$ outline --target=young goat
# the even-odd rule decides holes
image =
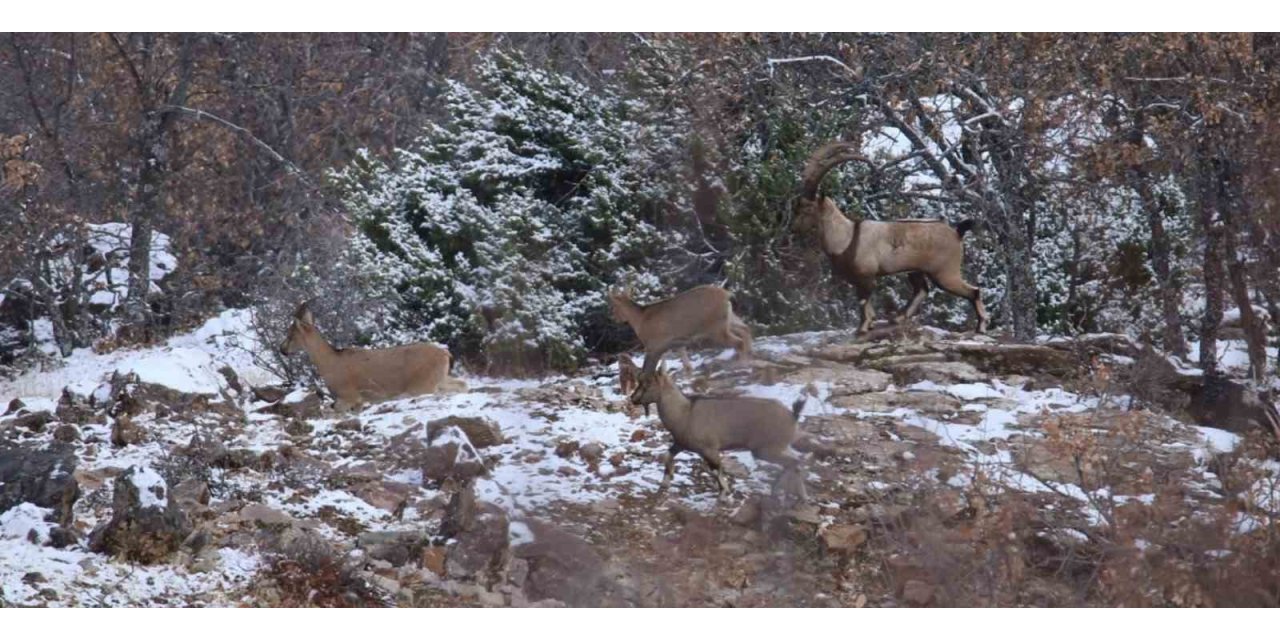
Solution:
[[[854,160],[867,162],[850,143],[831,142],[818,149],[809,159],[803,172],[801,197],[798,202],[795,229],[802,230],[818,229],[823,250],[830,258],[834,273],[855,286],[862,308],[862,320],[857,332],[863,333],[869,329],[875,317],[870,298],[879,276],[906,272],[914,293],[906,311],[895,319],[900,322],[913,317],[926,296],[931,282],[951,294],[970,301],[977,317],[977,333],[986,333],[989,318],[981,299],[980,290],[964,281],[961,271],[964,253],[963,238],[974,222],[966,220],[952,227],[943,220],[910,220],[888,221],[849,220],[829,198],[818,195],[818,188],[824,176],[837,165]]]
[[[615,320],[627,323],[634,331],[644,346],[645,354],[642,373],[652,373],[662,355],[674,346],[682,346],[701,340],[708,340],[737,350],[740,360],[750,356],[752,341],[751,330],[733,313],[729,292],[719,286],[706,285],[696,287],[666,299],[646,305],[637,304],[631,298],[630,291],[610,291],[609,301]]]
[[[619,370],[619,385],[621,393],[628,396],[638,387],[638,369],[632,359],[626,355],[619,355],[617,359]]]
[[[348,348],[336,349],[328,343],[315,326],[313,316],[305,303],[298,308],[285,340],[279,347],[281,354],[290,355],[304,349],[335,399],[335,408],[340,411],[357,409],[367,402],[377,402],[404,396],[412,396],[433,393],[439,390],[463,390],[466,385],[448,376],[451,357],[447,350],[431,344],[417,343],[381,349]]]
[[[773,486],[775,494],[788,474],[794,476],[800,500],[808,500],[803,481],[802,459],[790,448],[797,435],[797,421],[806,399],[802,395],[789,410],[776,400],[744,397],[686,397],[662,368],[652,374],[641,374],[639,386],[630,400],[636,404],[656,403],[661,423],[671,433],[673,440],[666,463],[660,492],[666,491],[673,477],[675,456],[683,451],[691,451],[701,456],[715,473],[721,497],[731,491],[720,460],[722,451],[749,450],[755,458],[784,466],[784,470]]]

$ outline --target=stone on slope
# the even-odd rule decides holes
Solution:
[[[68,526],[72,520],[72,508],[80,493],[79,485],[74,476],[78,460],[71,445],[54,444],[44,449],[35,449],[0,441],[0,513],[25,501],[41,507],[54,509],[55,518],[59,525]]]
[[[164,560],[177,550],[191,529],[188,519],[171,495],[171,488],[157,472],[147,467],[131,467],[115,479],[111,519],[94,530],[90,535],[89,546],[92,551],[108,554],[143,564],[153,564]]]

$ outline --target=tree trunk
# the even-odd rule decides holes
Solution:
[[[1010,241],[1006,248],[1007,288],[1007,306],[1014,334],[1017,339],[1023,341],[1033,341],[1037,333],[1037,289],[1032,267],[1033,263],[1032,249],[1024,235],[1016,229],[1009,237]]]
[[[1203,275],[1205,290],[1205,306],[1200,329],[1199,365],[1206,375],[1218,373],[1216,347],[1218,331],[1223,317],[1224,298],[1223,287],[1224,239],[1225,231],[1219,208],[1220,177],[1216,161],[1205,152],[1200,163],[1200,220],[1205,242],[1203,265]]]
[[[1023,219],[1007,202],[993,202],[987,208],[987,215],[1003,247],[1003,255],[1006,272],[1006,299],[1004,303],[1005,316],[1016,338],[1021,341],[1033,341],[1037,334],[1037,287],[1033,268],[1034,264],[1033,245],[1034,236],[1032,223]],[[990,199],[1002,199],[998,194],[988,193]]]
[[[1249,294],[1247,267],[1240,251],[1239,241],[1243,236],[1243,222],[1246,218],[1244,201],[1241,196],[1238,167],[1230,160],[1223,160],[1223,178],[1220,184],[1221,193],[1220,206],[1224,223],[1224,247],[1232,297],[1240,313],[1241,325],[1245,334],[1250,363],[1251,375],[1255,381],[1262,382],[1266,375],[1267,365],[1265,328],[1253,310],[1252,300]]]
[[[151,315],[147,299],[150,291],[150,267],[151,239],[155,222],[162,214],[161,188],[166,170],[163,131],[159,116],[148,116],[140,142],[142,163],[139,171],[137,193],[130,215],[131,233],[128,269],[129,274],[126,313],[130,325],[144,333],[148,333],[151,326]]]
[[[1130,181],[1140,198],[1148,222],[1151,239],[1149,256],[1156,279],[1162,319],[1162,340],[1164,349],[1169,353],[1185,358],[1188,354],[1188,348],[1183,334],[1180,313],[1180,289],[1174,281],[1171,264],[1171,244],[1163,223],[1166,216],[1168,202],[1163,196],[1156,194],[1150,182],[1150,176],[1144,168],[1136,166],[1130,171]]]

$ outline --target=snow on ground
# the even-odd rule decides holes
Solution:
[[[88,348],[78,349],[56,366],[48,369],[39,367],[10,381],[0,381],[0,397],[45,398],[56,401],[65,387],[71,386],[78,389],[95,388],[114,372],[136,373],[142,381],[160,384],[187,393],[217,394],[227,386],[217,369],[229,365],[246,379],[258,383],[270,381],[271,375],[253,364],[250,350],[255,348],[248,330],[249,311],[232,309],[212,318],[194,332],[172,338],[161,346],[99,354]]]
[[[626,407],[613,366],[580,376],[517,380],[469,377],[467,392],[396,400],[362,410],[358,434],[341,432],[338,423],[348,416],[331,414],[310,421],[309,450],[331,469],[343,472],[369,466],[370,451],[385,452],[393,438],[409,433],[425,439],[426,423],[451,416],[484,417],[499,425],[507,441],[479,452],[483,457],[500,460],[476,485],[478,497],[507,509],[512,516],[511,537],[521,541],[534,535],[520,517],[543,514],[561,504],[585,504],[652,492],[659,486],[668,442],[656,413],[647,417]],[[59,550],[30,543],[26,536],[34,529],[38,540],[48,538],[47,510],[21,504],[0,515],[0,588],[7,603],[40,603],[40,589],[51,589],[63,595],[53,603],[82,605],[232,603],[263,563],[258,553],[230,547],[219,549],[215,568],[201,572],[178,565],[133,566],[85,551],[82,544]],[[982,383],[944,384],[924,381],[888,393],[940,392],[961,402],[957,415],[927,414],[906,405],[883,412],[841,409],[831,403],[832,384],[736,384],[737,392],[776,400],[787,406],[808,393],[803,417],[846,415],[857,419],[888,418],[929,431],[968,460],[968,473],[950,477],[949,484],[964,487],[978,471],[1011,489],[1056,493],[1080,500],[1089,519],[1102,517],[1090,505],[1103,498],[1141,502],[1151,497],[1089,493],[1074,485],[1042,481],[1014,468],[1008,446],[992,447],[991,443],[1043,436],[1019,423],[1022,418],[1049,413],[1079,413],[1098,409],[1098,400],[1058,388],[1029,390],[994,380]],[[101,354],[79,349],[55,369],[31,372],[0,386],[0,400],[20,396],[31,410],[53,409],[64,386],[85,394],[96,393],[113,372],[133,372],[144,380],[184,392],[221,396],[227,383],[217,369],[227,365],[253,384],[272,380],[253,363],[246,311],[227,311],[193,331],[155,347]],[[320,534],[345,541],[350,538],[322,517],[336,512],[370,530],[421,528],[414,505],[401,517],[367,501],[352,487],[267,484],[262,476],[229,475],[220,479],[232,490],[309,523]],[[134,481],[145,504],[163,505],[157,488],[163,481],[155,467],[177,447],[219,424],[194,420],[166,421],[146,415],[152,435],[139,445],[109,447],[111,425],[81,425],[82,437],[101,444],[79,449],[81,470],[136,469]],[[223,445],[261,454],[299,445],[284,429],[286,421],[258,411],[263,405],[242,397],[233,399],[247,418],[237,428],[216,433]],[[682,503],[699,510],[715,509],[718,502],[696,455],[681,455],[672,489]],[[756,354],[777,360],[798,359],[809,347],[840,338],[839,332],[817,332],[757,340]],[[734,487],[737,494],[767,494],[778,469],[743,452],[729,455],[738,465]],[[740,367],[731,349],[689,354],[693,366],[721,380]],[[437,496],[434,489],[422,486],[421,468],[378,469],[381,479],[415,486],[417,504]],[[1237,447],[1239,437],[1212,427],[1196,427],[1203,449],[1196,460]],[[604,453],[594,465],[578,455],[557,455],[558,446],[599,444]],[[75,515],[82,527],[93,528],[104,516],[80,504]],[[668,354],[663,363],[687,389],[680,353]],[[1274,501],[1258,482],[1254,502]],[[22,579],[33,571],[41,574],[43,582]]]

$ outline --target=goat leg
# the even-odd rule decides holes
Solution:
[[[688,347],[682,347],[681,354],[682,367],[685,374],[692,377],[694,373],[694,369],[688,351]]]
[[[918,312],[920,306],[927,296],[929,291],[929,287],[928,280],[924,274],[917,272],[912,272],[908,274],[908,278],[913,290],[913,296],[905,310],[895,318],[895,323],[900,324],[904,323],[912,319]]]
[[[726,497],[732,492],[728,481],[725,475],[721,461],[719,451],[714,451],[709,453],[703,454],[704,459],[710,469],[714,470],[719,490],[719,497]]]
[[[719,487],[719,497],[728,497],[731,492],[731,488],[722,467],[717,466],[716,470],[716,477]]]
[[[685,449],[677,444],[673,444],[669,449],[665,465],[663,478],[659,486],[658,494],[660,495],[666,492],[673,478],[676,454],[677,455]],[[646,403],[646,414],[648,405]]]

